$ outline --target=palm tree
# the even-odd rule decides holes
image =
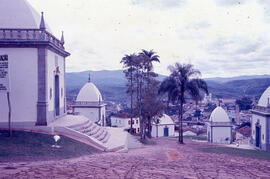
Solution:
[[[173,66],[169,66],[168,69],[169,69],[171,73],[169,77],[164,80],[161,85],[159,91],[162,94],[167,93],[168,95],[168,100],[174,102],[180,103],[179,111],[178,115],[179,121],[179,143],[183,145],[183,130],[182,126],[183,118],[183,105],[185,102],[185,95],[189,95],[193,99],[195,100],[200,99],[200,92],[203,91],[208,94],[208,90],[206,82],[202,79],[199,78],[201,74],[199,70],[193,68],[193,65],[189,64],[185,64],[175,63],[175,65]]]
[[[155,73],[153,71],[153,62],[160,62],[159,57],[153,50],[148,51],[143,49],[142,52],[139,53],[139,57],[142,59],[143,67],[146,72],[146,78],[148,79],[146,79],[149,83],[150,77],[150,75],[155,76]],[[149,85],[147,85],[147,90],[149,90]]]

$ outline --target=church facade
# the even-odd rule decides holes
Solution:
[[[252,145],[263,150],[270,151],[270,87],[268,87],[265,91],[260,98],[258,103],[252,110],[251,130],[251,141],[250,141]]]
[[[53,35],[44,20],[43,13],[39,15],[26,0],[0,0],[0,55],[7,55],[9,62],[9,70],[11,110],[11,119],[13,126],[27,125],[31,126],[38,125],[46,125],[66,113],[65,83],[65,60],[70,54],[64,49],[64,38],[62,33],[61,41]],[[8,121],[8,106],[6,94],[0,93],[0,125],[6,125]]]

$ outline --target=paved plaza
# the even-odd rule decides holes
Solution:
[[[214,144],[203,143],[186,140],[186,145],[178,145],[175,138],[171,139],[163,138],[161,139],[155,139],[158,145],[152,145],[144,146],[139,149],[133,149],[126,153],[99,153],[87,156],[83,156],[78,158],[69,159],[54,161],[34,161],[14,163],[0,163],[0,174],[1,178],[86,178],[172,178],[238,178],[270,178],[270,160],[247,158],[234,156],[223,154],[217,154],[202,152],[199,149],[203,147],[208,147]]]

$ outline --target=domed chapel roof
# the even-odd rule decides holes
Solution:
[[[216,107],[213,111],[210,116],[210,121],[215,122],[231,122],[226,112],[222,107],[218,106],[219,107]]]
[[[38,29],[40,28],[41,16],[27,1],[28,0],[0,0],[0,28],[17,29]],[[46,28],[50,33],[51,31],[47,24],[46,25]]]
[[[76,101],[79,102],[97,102],[102,101],[102,97],[100,92],[96,86],[91,82],[89,82],[85,84],[81,89],[77,97]]]
[[[267,107],[270,105],[270,85],[264,92],[261,96],[258,103],[258,106]]]
[[[164,115],[160,118],[159,119],[159,123],[157,124],[161,125],[165,125],[174,124],[174,123],[170,116],[169,116],[165,114],[162,114]]]

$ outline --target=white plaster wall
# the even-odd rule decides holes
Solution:
[[[231,141],[231,128],[229,127],[212,127],[213,133],[212,132],[213,142],[216,143],[225,143],[229,144]],[[224,139],[228,138],[228,140],[227,141]]]
[[[207,141],[210,142],[211,142],[211,128],[209,123],[207,123]]]
[[[151,134],[152,137],[163,137],[164,135],[164,129],[166,126],[166,125],[152,125],[152,129]],[[168,128],[169,128],[169,136],[174,136],[175,130],[174,125],[167,125]]]
[[[257,115],[253,114],[252,113],[251,127],[251,135],[252,139],[256,140],[255,139],[256,135],[256,130],[255,132],[256,127],[255,129],[256,126],[256,123],[258,119]]]
[[[101,109],[100,113],[101,112],[100,118],[101,116],[101,123],[103,119],[103,115],[104,117],[104,125],[106,125],[106,109],[104,105]]]
[[[97,122],[99,119],[99,109],[97,108],[76,108],[75,107],[74,112],[78,112],[79,114],[84,116],[88,118],[89,120],[93,122]]]
[[[54,112],[54,100],[55,82],[55,72],[56,68],[55,59],[57,57],[58,64],[60,73],[59,76],[59,82],[60,89],[59,87],[60,101],[60,109],[64,107],[65,93],[65,88],[64,83],[65,77],[64,79],[65,68],[64,64],[65,62],[64,58],[55,53],[50,50],[47,50],[47,61],[48,73],[47,77],[48,83],[48,93],[47,97],[48,101],[48,111],[52,112],[53,110]],[[50,90],[52,90],[52,94],[50,99],[50,97]],[[63,95],[61,95],[61,88],[63,91]]]
[[[37,118],[37,96],[38,92],[37,85],[38,87],[37,80],[38,71],[37,64],[38,60],[37,49],[35,48],[0,48],[0,54],[7,54],[9,59],[10,75],[10,89],[11,87],[10,95],[12,111],[12,115],[11,120],[13,122],[30,122],[34,124]],[[0,122],[8,122],[8,110],[6,94],[0,93]]]

